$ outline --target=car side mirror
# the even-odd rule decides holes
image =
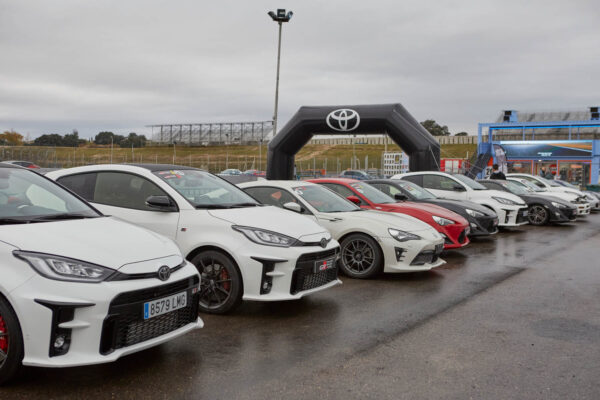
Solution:
[[[397,193],[394,195],[394,199],[400,201],[404,201],[408,200],[408,196],[402,193]]]
[[[352,196],[348,196],[347,199],[348,200],[358,205],[360,205],[361,201],[357,196],[351,195]]]
[[[283,208],[297,213],[302,213],[303,209],[298,203],[293,202],[290,202],[283,204]]]
[[[149,196],[146,200],[146,205],[152,208],[156,208],[158,210],[167,212],[176,211],[175,205],[168,196],[164,196],[160,195],[161,196],[152,195],[154,196]]]
[[[466,191],[464,187],[460,185],[454,185],[453,187],[453,191],[459,192],[463,192]]]

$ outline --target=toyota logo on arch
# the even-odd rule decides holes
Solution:
[[[350,109],[339,109],[333,111],[327,115],[326,120],[327,125],[332,129],[337,131],[344,132],[352,131],[358,127],[360,122],[360,117],[358,113],[354,110]]]

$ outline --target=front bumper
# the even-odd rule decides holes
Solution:
[[[444,249],[454,249],[463,247],[469,244],[471,242],[468,238],[471,229],[469,225],[455,224],[444,226],[439,226],[438,231],[444,239]]]
[[[524,225],[528,224],[527,212],[528,208],[527,206],[508,206],[504,205],[495,211],[498,216],[499,221],[498,226],[501,227],[515,227]]]
[[[333,287],[342,283],[337,276],[338,271],[337,262],[333,267],[323,271],[317,272],[312,269],[317,261],[338,260],[340,252],[338,242],[332,239],[325,248],[318,246],[278,247],[260,245],[247,241],[232,254],[241,271],[244,285],[243,300],[262,301],[273,301],[296,300],[313,293]]]
[[[590,203],[586,202],[580,202],[576,203],[571,203],[577,207],[577,215],[580,216],[585,216],[589,215],[591,211],[591,207]]]
[[[548,206],[548,211],[550,214],[550,222],[556,223],[571,222],[576,220],[577,216],[577,208],[558,208],[554,207],[550,208]]]
[[[469,235],[470,237],[483,236],[494,234],[498,233],[498,225],[499,221],[497,216],[493,216],[473,217],[470,216],[468,220],[471,228]]]
[[[379,238],[379,242],[383,250],[385,263],[384,266],[384,272],[389,273],[405,273],[412,272],[427,271],[447,263],[439,257],[444,247],[444,240],[440,239],[436,241],[422,240],[412,240],[404,242],[400,242],[392,238]]]
[[[25,351],[23,364],[30,366],[53,367],[69,367],[112,362],[123,356],[163,343],[203,326],[203,322],[197,315],[197,298],[192,292],[198,290],[199,280],[197,271],[190,263],[174,273],[166,283],[154,278],[104,282],[96,284],[75,283],[50,280],[38,275],[10,293],[10,300],[17,313],[23,334]],[[185,287],[179,286],[178,291],[188,291],[187,305],[188,309],[188,320],[179,318],[165,326],[150,319],[143,320],[143,302],[159,299],[166,296],[160,289],[176,282],[183,282]],[[116,317],[114,307],[110,304],[121,295],[143,291],[147,296],[133,300],[127,304],[130,308],[128,324],[118,324],[119,332],[109,329],[106,324],[112,317]],[[57,355],[53,344],[58,331],[68,337],[68,351]],[[103,351],[102,344],[106,342],[107,334],[113,334],[120,337],[120,345],[111,347],[110,351]],[[70,315],[66,319],[58,315]],[[168,316],[178,310],[163,315]]]

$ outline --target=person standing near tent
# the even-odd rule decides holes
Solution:
[[[492,174],[490,175],[490,179],[506,180],[506,177],[504,173],[499,170],[499,165],[497,164],[493,164],[492,170]]]

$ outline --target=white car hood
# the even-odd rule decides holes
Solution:
[[[579,197],[577,195],[556,191],[546,191],[542,192],[535,192],[531,194],[539,195],[543,196],[547,198],[558,198],[565,201],[570,202],[575,200]]]
[[[518,196],[514,195],[514,194],[503,191],[490,189],[488,190],[477,190],[469,191],[469,199],[490,199],[493,197],[499,197],[514,201],[518,204],[524,206],[526,205],[525,201]]]
[[[91,219],[83,219],[0,226],[0,240],[21,250],[44,253],[72,258],[96,264],[114,269],[118,269],[126,264],[172,256],[181,256],[180,251],[174,242],[167,238],[145,229],[111,217],[100,217]]]
[[[328,232],[314,221],[304,216],[288,210],[284,210],[273,206],[262,206],[260,207],[252,207],[225,209],[208,210],[209,214],[215,217],[235,225],[245,226],[263,229],[283,234],[298,239],[304,236]]]
[[[387,228],[395,228],[410,232],[420,232],[428,230],[436,231],[430,225],[418,219],[411,216],[399,213],[386,212],[373,210],[362,210],[364,211],[351,212],[329,213],[321,213],[318,217],[323,218],[334,219],[338,218],[343,219],[352,219],[357,221],[357,226],[360,226],[361,220],[365,220],[369,222],[378,222]]]

